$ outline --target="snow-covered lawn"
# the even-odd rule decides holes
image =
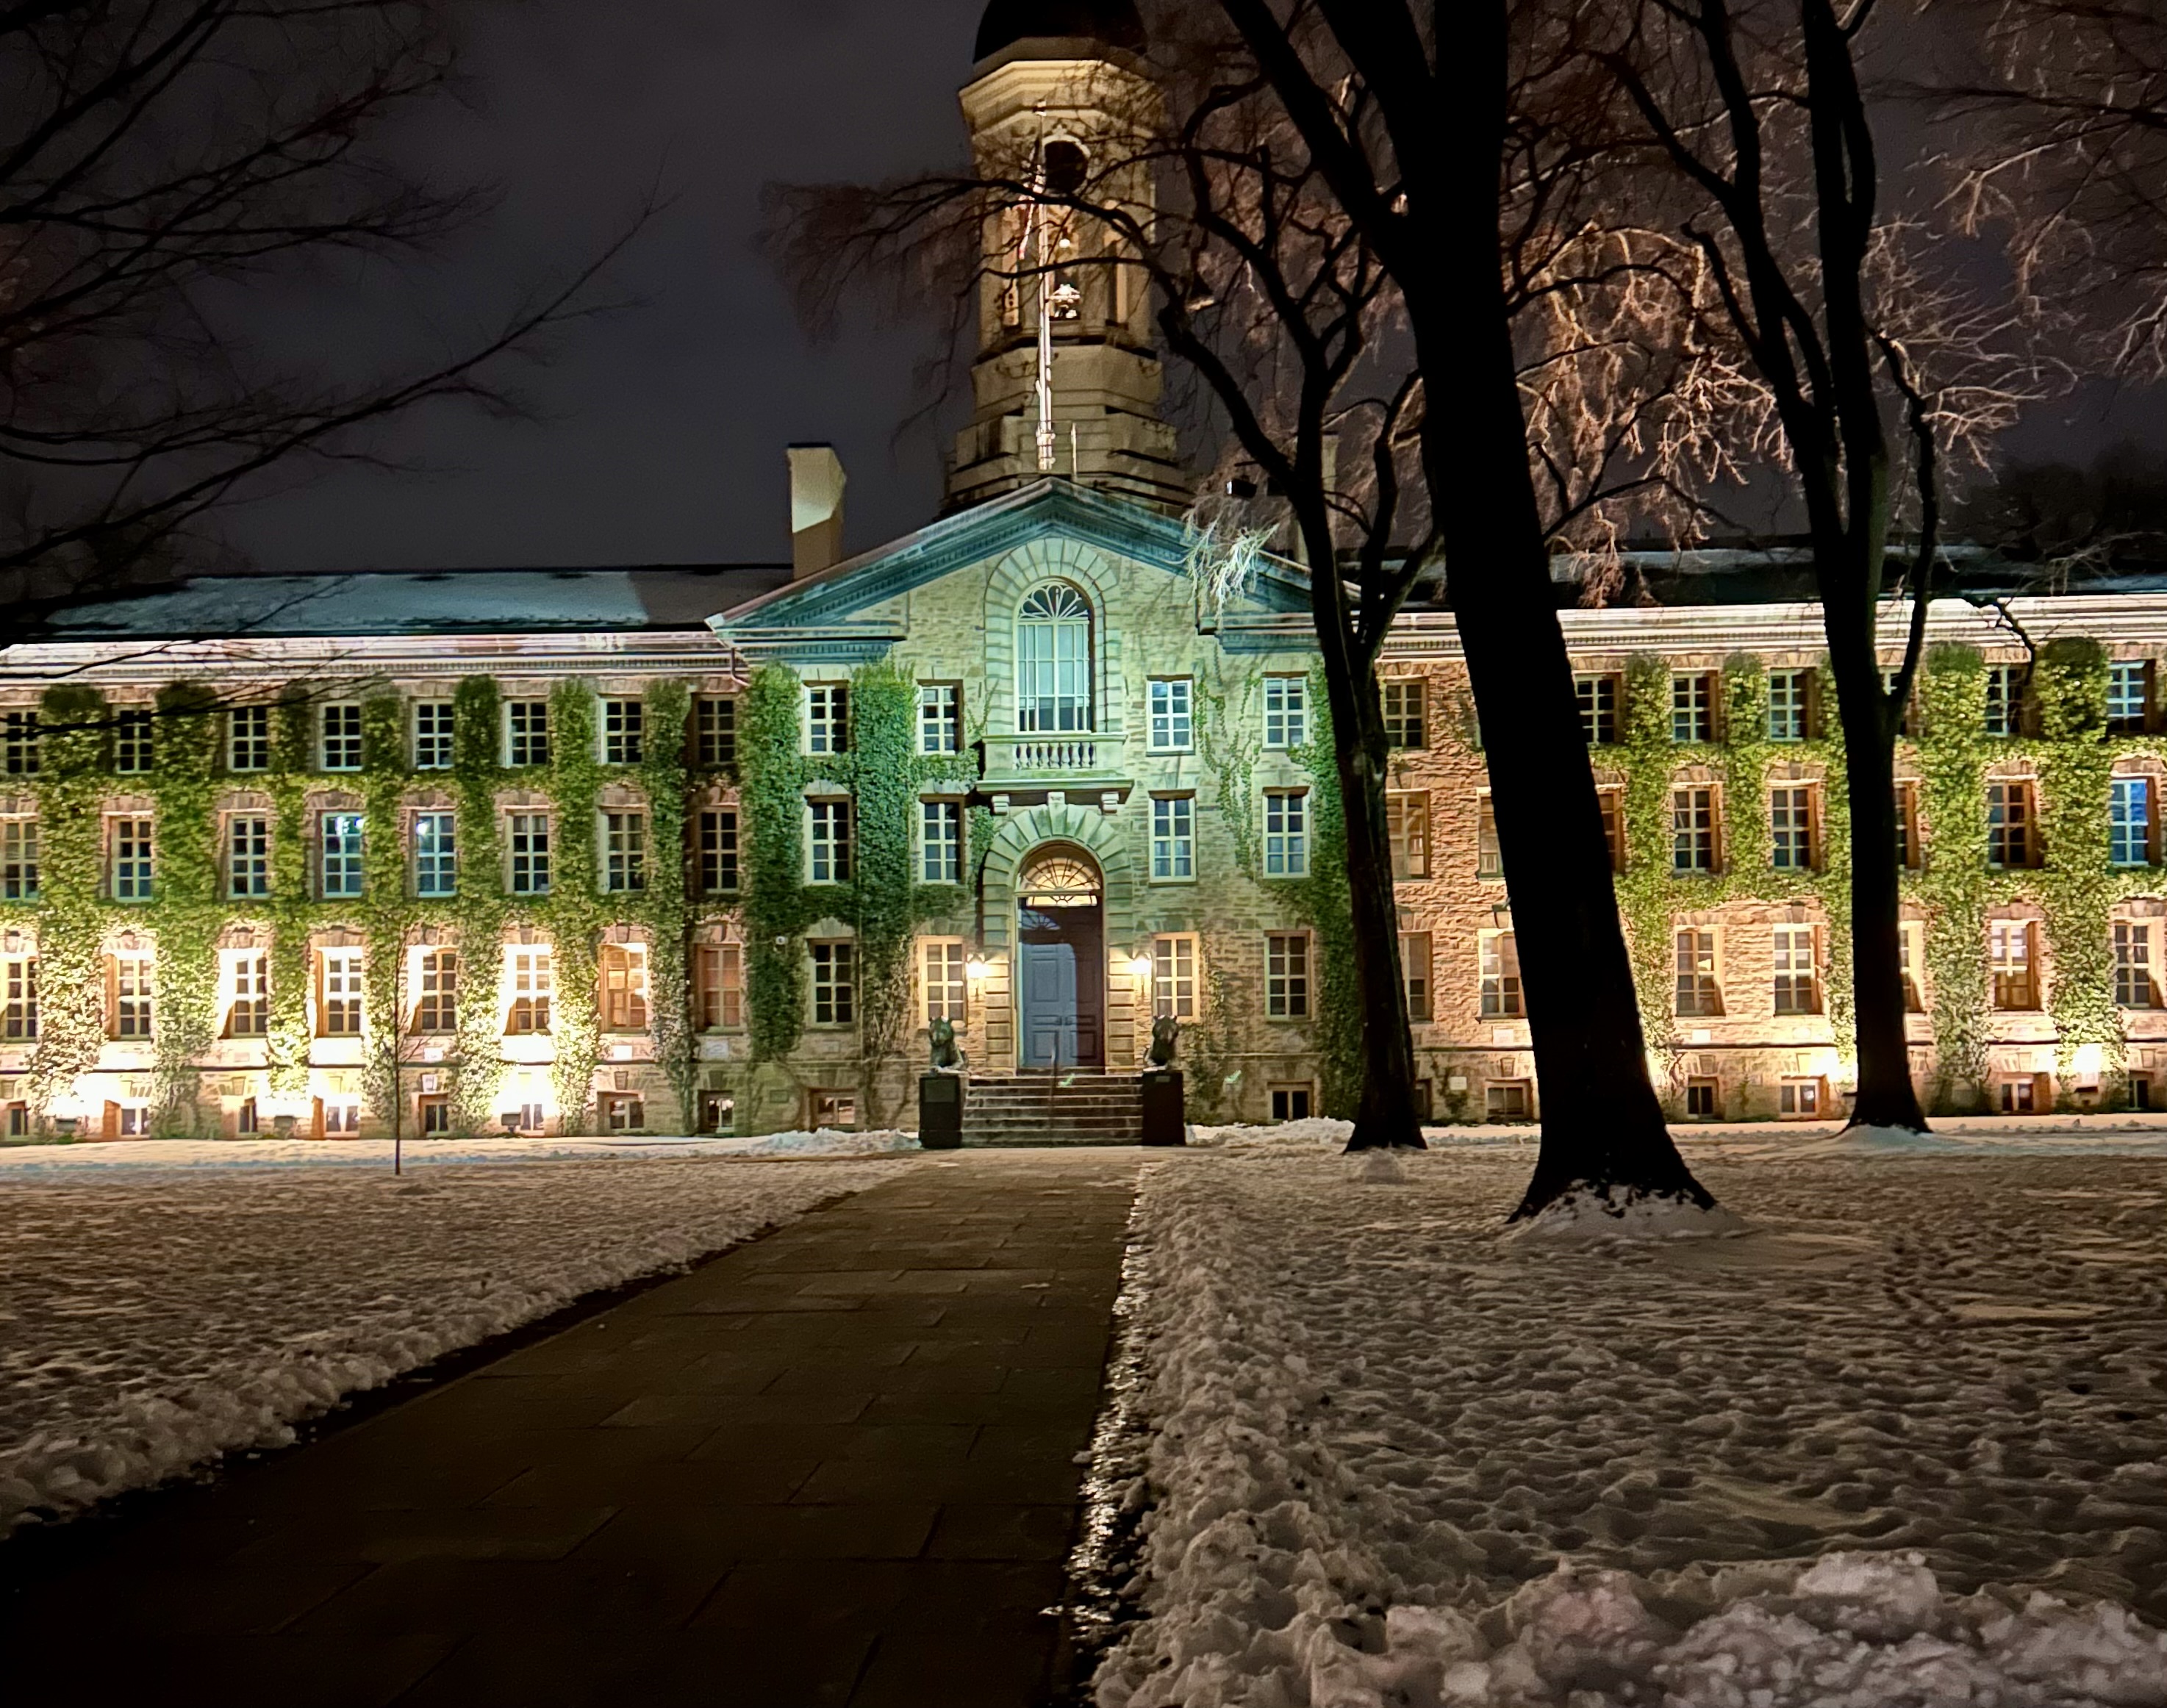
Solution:
[[[268,1150],[241,1144],[35,1146],[0,1153],[0,1536],[34,1513],[68,1514],[106,1494],[155,1483],[220,1452],[283,1443],[297,1421],[450,1351],[545,1315],[583,1294],[689,1262],[916,1165],[911,1161],[723,1160],[697,1154],[713,1144],[601,1148],[603,1161],[532,1162],[506,1140],[491,1143],[485,1164],[452,1146],[401,1179],[390,1175],[388,1146],[273,1143]]]
[[[1663,1708],[2005,1708],[2167,1703],[2167,1166],[2113,1155],[2016,1155],[1988,1145],[1918,1159],[1693,1147],[1702,1177],[1759,1230],[1734,1238],[1577,1244],[1502,1235],[1499,1221],[1525,1182],[1525,1160],[1469,1147],[1380,1165],[1236,1145],[1152,1164],[1139,1202],[1130,1303],[1145,1339],[1133,1422],[1150,1499],[1136,1589],[1144,1618],[1120,1637],[1097,1678],[1101,1706]]]

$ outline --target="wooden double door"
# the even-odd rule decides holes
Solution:
[[[1095,902],[1089,906],[1023,907],[1019,909],[1018,979],[1020,1066],[1027,1068],[1104,1067],[1104,1024],[1106,984],[1101,907]]]

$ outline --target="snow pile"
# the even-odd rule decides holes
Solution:
[[[823,1128],[748,1137],[628,1135],[406,1140],[400,1151],[403,1167],[645,1156],[799,1156],[881,1155],[918,1150],[915,1134],[893,1129],[846,1131]],[[229,1140],[121,1140],[0,1146],[0,1183],[33,1175],[146,1168],[187,1170],[283,1167],[343,1167],[390,1171],[395,1148],[389,1140],[322,1140],[268,1137]]]
[[[1187,1129],[1188,1145],[1199,1148],[1300,1151],[1343,1150],[1354,1130],[1353,1122],[1320,1116],[1274,1124],[1190,1125]]]
[[[285,1444],[296,1422],[442,1356],[546,1315],[584,1294],[691,1263],[833,1198],[876,1184],[915,1163],[673,1160],[644,1166],[621,1161],[512,1168],[429,1167],[419,1179],[340,1167],[173,1173],[109,1169],[59,1179],[8,1176],[0,1216],[0,1534],[34,1515],[66,1515],[116,1491],[152,1484],[221,1452]]]
[[[1105,1656],[1094,1687],[1101,1708],[2132,1708],[2167,1701],[2167,1177],[2154,1164],[2115,1159],[1761,1160],[1696,1165],[1717,1196],[1756,1225],[1727,1239],[1575,1241],[1499,1239],[1524,1168],[1465,1152],[1397,1158],[1401,1180],[1372,1183],[1334,1158],[1174,1155],[1146,1171],[1129,1307],[1144,1355],[1145,1519],[1131,1604],[1141,1615]]]

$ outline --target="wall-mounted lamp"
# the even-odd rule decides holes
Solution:
[[[1140,980],[1150,978],[1153,969],[1153,964],[1149,955],[1140,954],[1131,959],[1128,969],[1131,976]]]
[[[983,954],[973,954],[967,960],[966,970],[967,977],[972,980],[979,980],[987,977],[990,971],[990,965]]]

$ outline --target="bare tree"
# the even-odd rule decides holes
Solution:
[[[1057,185],[1029,157],[872,190],[797,193],[781,204],[780,239],[817,315],[864,278],[1009,278],[1026,291],[1052,273],[1015,235],[1046,206],[1108,236],[1094,259],[1149,279],[1160,333],[1223,414],[1233,454],[1275,494],[1310,576],[1345,813],[1366,1073],[1352,1148],[1419,1143],[1384,810],[1387,750],[1374,666],[1394,618],[1442,547],[1488,750],[1544,1105],[1544,1155],[1523,1214],[1578,1186],[1708,1198],[1677,1156],[1652,1089],[1550,568],[1550,540],[1598,526],[1606,504],[1674,489],[1665,469],[1706,442],[1664,402],[1689,368],[1624,329],[1701,266],[1676,240],[1603,226],[1582,195],[1593,177],[1539,124],[1507,167],[1510,65],[1502,7],[1472,54],[1460,37],[1435,46],[1404,7],[1362,9],[1414,32],[1385,45],[1331,4],[1274,10],[1226,2],[1220,19],[1186,12],[1154,38],[1165,115],[1140,114],[1116,160],[1150,165],[1168,193],[1147,215],[1107,177]],[[1546,424],[1532,464],[1523,391]],[[1508,193],[1518,207],[1510,256],[1502,222]],[[1092,263],[1072,241],[1060,270]],[[1419,167],[1394,156],[1412,135]]]
[[[1915,81],[1913,87],[1951,120],[1957,141],[1943,156],[1958,177],[1954,201],[1969,230],[1996,229],[2005,234],[2021,291],[2042,315],[2072,321],[2085,342],[2125,372],[2154,378],[2167,373],[2167,13],[2151,0],[1936,0],[1928,11],[1977,47],[1974,61],[1955,74]]]
[[[2005,318],[1926,273],[1904,210],[1884,204],[1883,161],[1860,61],[1872,0],[1652,0],[1630,9],[1576,2],[1574,29],[1585,50],[1614,77],[1629,111],[1618,140],[1666,165],[1689,197],[1682,227],[1705,256],[1730,329],[1766,396],[1776,445],[1805,510],[1843,738],[1850,819],[1850,925],[1858,1057],[1854,1124],[1921,1130],[1925,1125],[1910,1074],[1900,963],[1894,744],[1920,661],[1937,561],[1945,466],[1953,450],[1974,455],[2031,395],[2021,351],[2001,357]],[[1878,648],[1884,614],[1909,600],[1908,640],[1899,669],[1885,674]],[[1915,540],[1909,555],[1891,557],[1890,540],[1907,484]],[[1891,445],[1892,431],[1909,445],[1908,482]]]
[[[412,259],[478,212],[475,195],[417,183],[375,145],[389,124],[444,92],[456,69],[456,40],[443,0],[0,0],[0,595],[9,613],[1,640],[23,637],[60,604],[135,583],[176,559],[188,526],[271,467],[356,454],[352,431],[442,397],[506,402],[492,379],[498,360],[575,315],[599,263],[514,309],[448,358],[357,382],[278,369],[243,330],[236,293],[307,278],[311,267]]]

